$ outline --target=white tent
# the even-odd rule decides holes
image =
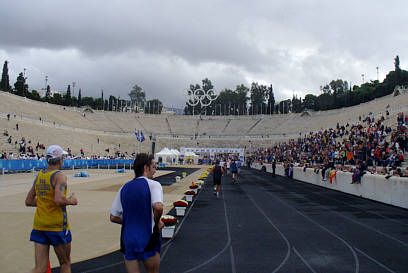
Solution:
[[[179,158],[181,154],[178,150],[174,149],[169,150],[175,155],[175,158],[174,163],[178,163],[179,159]]]
[[[194,164],[198,164],[198,162],[199,156],[197,155],[193,152],[186,152],[184,155],[184,162],[187,162],[185,161],[191,160]]]
[[[176,161],[178,157],[174,152],[173,152],[168,149],[169,148],[164,148],[159,152],[155,154],[155,162],[159,162],[159,158],[162,158],[162,163],[172,163],[174,158]]]

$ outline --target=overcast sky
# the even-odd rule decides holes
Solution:
[[[303,97],[307,93],[319,94],[319,87],[335,79],[344,79],[360,86],[363,73],[366,81],[377,79],[376,67],[379,66],[379,77],[382,81],[387,72],[394,68],[393,59],[398,53],[403,69],[408,68],[408,37],[406,29],[408,24],[408,1],[404,0],[359,0],[273,0],[258,1],[208,0],[159,0],[140,1],[134,0],[57,0],[14,0],[3,2],[0,11],[0,62],[9,61],[10,84],[13,86],[19,72],[26,68],[27,81],[31,90],[44,88],[46,75],[53,90],[66,91],[67,85],[76,82],[75,95],[81,87],[83,96],[99,96],[102,88],[106,99],[110,94],[126,98],[133,85],[138,84],[145,90],[148,99],[159,98],[167,106],[184,106],[186,99],[186,91],[191,83],[200,83],[203,78],[210,78],[217,92],[242,83],[249,86],[253,81],[268,85],[273,84],[276,101],[291,98],[293,93]]]

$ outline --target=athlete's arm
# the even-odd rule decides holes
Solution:
[[[122,215],[123,211],[120,198],[121,188],[116,195],[110,211],[110,221],[114,223],[121,224],[122,224]]]
[[[35,207],[37,206],[37,201],[35,189],[35,183],[37,179],[37,177],[36,177],[31,188],[26,197],[25,204],[26,206],[30,206]]]
[[[110,221],[114,223],[121,224],[122,224],[122,217],[118,216],[113,216],[115,215],[110,214]]]
[[[154,203],[153,208],[154,219],[155,223],[159,223],[161,217],[163,212],[163,203],[159,202],[155,202],[157,203]]]
[[[158,226],[159,230],[163,228],[164,224],[161,220],[161,217],[163,213],[163,192],[161,184],[156,181],[149,183],[150,190],[151,194],[151,198],[153,210],[154,221]]]
[[[66,188],[67,188],[67,177],[63,174],[59,172],[54,175],[53,180],[53,181],[55,185],[55,193],[54,200],[57,206],[61,206],[61,207],[69,205],[77,205],[78,201],[74,193],[73,193],[68,197],[66,197],[64,193]]]

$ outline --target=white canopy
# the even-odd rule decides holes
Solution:
[[[163,159],[162,160],[162,163],[170,163],[177,162],[178,156],[172,151],[167,148],[164,148],[159,152],[155,154],[155,162],[159,162],[159,158]]]
[[[189,160],[187,159],[192,159],[195,164],[199,163],[198,162],[198,158],[200,157],[193,152],[185,152],[184,155],[184,161]]]

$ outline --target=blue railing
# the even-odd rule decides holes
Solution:
[[[133,165],[134,160],[128,159],[116,159],[110,160],[112,159],[92,160],[70,160],[66,159],[68,160],[64,160],[62,168],[78,168],[95,167],[99,166],[102,167],[107,166],[111,166],[116,167],[116,165],[123,167],[124,165],[128,166],[129,164]],[[0,172],[3,168],[7,171],[20,171],[36,169],[36,170],[41,169],[47,168],[48,164],[47,164],[46,160],[0,160]]]

